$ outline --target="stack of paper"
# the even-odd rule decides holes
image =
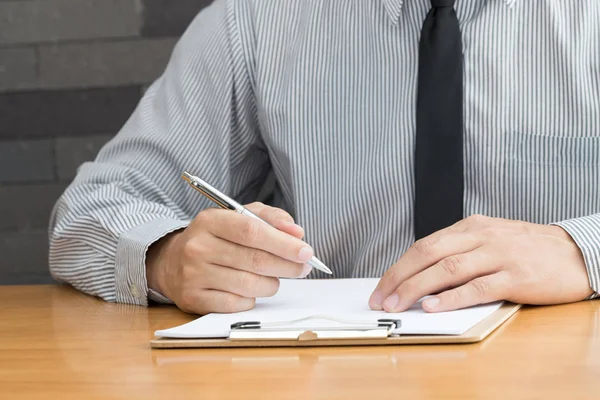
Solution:
[[[329,317],[346,321],[353,321],[365,323],[376,323],[380,319],[401,319],[401,325],[393,334],[461,335],[491,314],[501,306],[500,302],[454,311],[439,313],[427,313],[422,310],[420,301],[408,310],[400,313],[389,313],[371,310],[368,305],[368,300],[379,279],[347,279],[305,280],[282,280],[279,292],[274,297],[257,299],[255,309],[233,314],[210,314],[199,318],[191,322],[174,328],[156,331],[156,336],[171,338],[228,338],[232,324],[239,322],[258,321],[262,324],[295,320],[311,317]],[[340,323],[320,318],[317,325],[322,328],[337,327]],[[292,326],[313,329],[316,320],[313,318]]]

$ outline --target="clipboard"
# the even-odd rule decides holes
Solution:
[[[295,329],[289,326],[289,322],[264,324],[259,321],[242,321],[232,324],[228,338],[214,339],[203,339],[193,338],[189,339],[158,337],[150,341],[151,348],[158,349],[193,348],[230,348],[253,347],[298,347],[386,345],[443,344],[461,344],[474,343],[482,341],[514,315],[521,308],[520,304],[505,302],[500,307],[487,317],[461,335],[429,335],[393,334],[393,329],[401,326],[402,321],[395,319],[379,319],[377,323],[363,324],[349,321],[345,327],[335,329],[321,328],[315,323],[315,329]],[[311,317],[316,319],[328,317]]]

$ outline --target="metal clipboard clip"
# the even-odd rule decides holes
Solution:
[[[326,316],[311,316],[295,320],[263,323],[259,321],[250,321],[238,322],[231,325],[229,337],[230,340],[297,340],[302,341],[328,339],[369,339],[386,338],[392,335],[393,331],[401,327],[401,319],[380,319],[375,322],[353,321]],[[329,322],[318,326],[317,320],[323,320]],[[302,323],[315,320],[315,323],[308,326]],[[303,325],[293,327],[298,324]]]

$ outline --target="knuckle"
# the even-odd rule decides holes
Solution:
[[[478,226],[486,223],[489,219],[489,217],[479,214],[475,214],[468,216],[466,219],[467,223],[471,226]]]
[[[470,284],[473,289],[478,296],[481,297],[485,297],[488,295],[489,291],[489,285],[488,283],[485,279],[479,278],[472,280]]]
[[[257,214],[261,214],[266,207],[267,207],[264,203],[256,201],[249,204],[245,207],[247,208],[253,212]]]
[[[259,284],[260,278],[256,275],[252,273],[241,273],[240,276],[240,286],[245,293],[255,293],[257,288]]]
[[[252,256],[251,263],[250,267],[252,272],[259,275],[263,275],[265,271],[267,255],[264,251],[257,250],[252,252]]]
[[[461,266],[461,262],[459,258],[456,256],[451,256],[446,258],[445,258],[440,261],[440,266],[445,273],[446,274],[452,276],[454,276],[458,274]]]
[[[466,219],[461,219],[450,227],[450,230],[457,233],[463,233],[467,231],[468,227],[468,223]]]
[[[445,297],[445,301],[449,304],[459,304],[462,296],[460,289],[454,289],[456,290],[451,290],[442,295]]]
[[[387,270],[384,275],[385,280],[392,283],[396,283],[399,282],[400,278],[400,277],[396,268],[391,268]]]
[[[260,235],[261,229],[260,225],[253,219],[249,219],[244,222],[239,232],[241,240],[246,243],[252,243],[256,242]]]
[[[435,245],[431,238],[427,237],[417,240],[412,246],[415,251],[420,255],[426,258],[433,256],[435,252]]]
[[[206,224],[210,221],[215,218],[216,215],[218,210],[214,208],[210,207],[206,209],[197,214],[195,220],[202,225]]]
[[[266,205],[263,205],[260,213],[261,217],[269,222],[273,223],[279,220],[283,220],[293,222],[293,218],[284,210]]]
[[[531,227],[531,225],[526,223],[518,223],[517,226],[517,231],[522,234],[527,235],[531,234],[533,233]]]
[[[498,234],[498,230],[491,226],[486,226],[485,228],[481,229],[480,233],[483,237],[488,238],[492,238],[497,236]]]
[[[200,226],[204,225],[208,217],[207,215],[208,209],[202,211],[197,214],[193,221],[193,223],[196,223],[200,225]]]
[[[183,245],[182,252],[183,256],[187,259],[197,259],[203,255],[206,250],[204,246],[200,241],[192,240],[187,240]]]
[[[280,209],[276,209],[275,214],[276,219],[287,220],[285,221],[293,222],[293,219],[291,215],[285,211]]]
[[[419,291],[419,287],[415,281],[411,279],[408,279],[399,286],[396,292],[397,293],[399,294],[401,298],[404,296],[409,295],[413,295]]]

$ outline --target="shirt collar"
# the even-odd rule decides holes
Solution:
[[[389,16],[395,24],[398,20],[401,12],[405,1],[408,0],[382,0],[385,8]],[[506,5],[510,7],[519,0],[503,0]]]

